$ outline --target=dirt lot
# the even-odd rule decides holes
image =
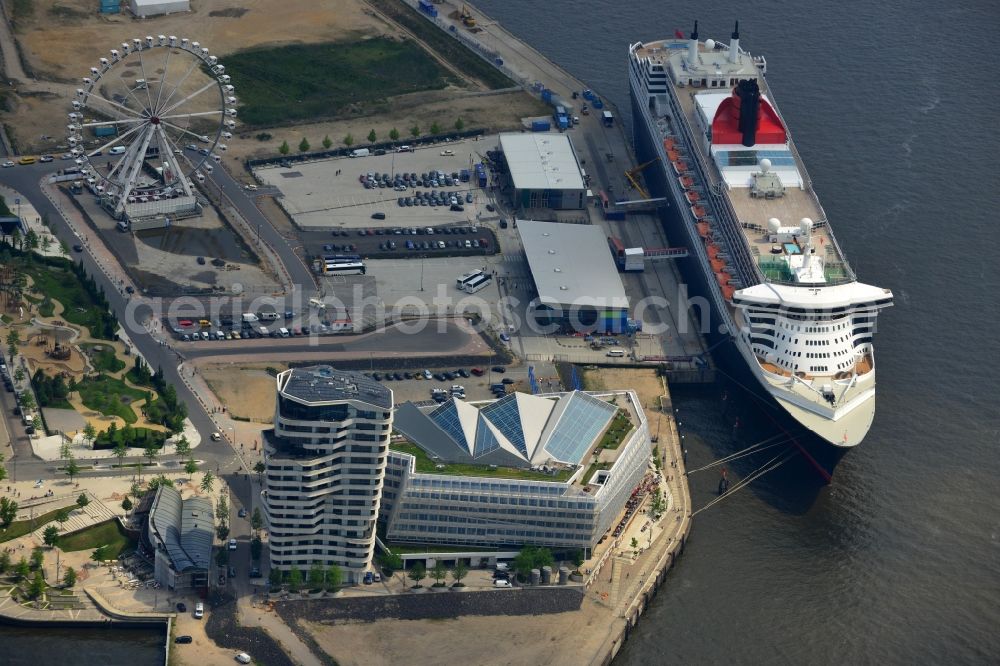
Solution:
[[[275,404],[275,378],[265,370],[270,367],[281,371],[287,369],[287,365],[278,363],[240,365],[230,364],[207,364],[200,367],[200,371],[214,393],[234,417],[249,419],[257,422],[270,423],[273,419]]]
[[[342,665],[388,666],[398,664],[432,664],[464,663],[488,665],[547,664],[552,666],[589,664],[606,635],[610,621],[610,611],[587,598],[580,611],[538,616],[469,617],[452,620],[382,620],[374,622],[338,624],[334,626],[303,623],[322,649]]]

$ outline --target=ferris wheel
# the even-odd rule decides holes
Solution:
[[[176,205],[195,202],[193,180],[203,181],[228,146],[222,141],[231,139],[237,113],[235,91],[222,63],[198,42],[172,36],[159,35],[123,42],[82,79],[83,87],[77,89],[67,127],[71,154],[106,207],[119,219],[135,211],[170,211],[170,202],[181,199]]]

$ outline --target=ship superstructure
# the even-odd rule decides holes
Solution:
[[[795,420],[841,451],[829,456],[834,465],[842,450],[861,443],[873,420],[875,399],[875,364],[872,337],[878,312],[893,303],[891,291],[858,282],[835,238],[827,218],[766,81],[767,60],[740,49],[738,23],[728,45],[710,39],[699,41],[696,24],[691,36],[630,45],[629,71],[637,147],[641,160],[658,160],[660,169],[647,171],[652,191],[671,198],[680,210],[673,223],[680,225],[704,280],[704,289],[745,362],[767,392]]]

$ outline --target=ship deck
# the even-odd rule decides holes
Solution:
[[[790,185],[785,188],[783,196],[771,198],[753,197],[749,187],[728,187],[713,158],[706,153],[705,146],[697,142],[692,148],[698,155],[711,181],[709,186],[725,194],[741,224],[743,234],[754,258],[767,278],[779,282],[790,280],[790,275],[785,273],[780,262],[768,260],[773,248],[766,235],[768,219],[777,217],[784,226],[797,226],[802,218],[813,219],[812,244],[822,254],[826,264],[825,272],[828,282],[840,281],[849,276],[850,272],[829,229],[824,211],[809,181],[809,176],[791,138],[791,132],[787,128],[792,155],[804,184],[802,188]],[[704,91],[719,92],[719,89],[672,86],[693,136],[699,136],[696,104],[694,95]],[[764,77],[759,78],[762,91],[777,111],[777,107]],[[672,54],[668,48],[655,51],[662,59]],[[645,56],[653,53],[652,46],[637,51]]]

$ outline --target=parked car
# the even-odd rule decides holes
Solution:
[[[512,583],[508,580],[504,579],[498,579],[494,581],[494,587],[501,588],[511,588],[513,587]]]
[[[228,543],[228,550],[233,551],[237,550],[237,542],[235,538],[231,538]]]
[[[192,636],[188,635],[182,635],[176,637],[174,642],[178,644],[191,644],[193,641]]]

